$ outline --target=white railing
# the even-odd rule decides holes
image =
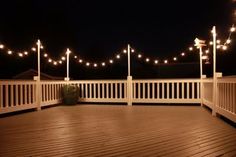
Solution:
[[[203,104],[214,110],[213,112],[224,116],[235,122],[236,122],[236,79],[234,78],[218,78],[217,81],[216,97],[215,103],[214,105],[213,94],[213,79],[203,79]]]
[[[42,107],[61,103],[62,97],[62,87],[66,84],[72,84],[78,86],[80,91],[79,100],[81,102],[94,102],[101,103],[105,102],[110,103],[173,103],[191,103],[189,104],[204,102],[202,103],[210,108],[215,112],[222,115],[236,122],[236,79],[228,78],[218,78],[217,81],[216,100],[213,100],[213,79],[203,79],[202,86],[202,100],[201,98],[200,79],[163,79],[141,80],[93,80],[69,81],[41,81],[41,99],[39,103],[37,100],[37,85],[36,81],[10,81],[6,80],[0,81],[0,114],[5,113],[35,108],[38,108],[38,103]],[[131,84],[128,86],[128,82]]]
[[[133,83],[133,102],[136,103],[200,103],[200,80],[198,79],[171,79],[173,80],[167,79],[162,80],[156,79],[158,80],[134,80]]]
[[[15,111],[24,110],[34,108],[36,107],[36,82],[34,81],[11,81],[7,80],[9,81],[0,81],[0,113],[14,112]]]

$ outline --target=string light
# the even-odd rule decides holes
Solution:
[[[77,56],[74,56],[74,59],[77,59]]]
[[[139,53],[138,58],[142,58],[142,55],[140,54]]]
[[[126,55],[127,51],[126,48],[125,50],[124,48],[123,53],[125,53]]]
[[[156,60],[155,59],[154,64],[158,64],[158,60]]]
[[[55,65],[57,65],[57,62],[55,61],[52,63]]]
[[[102,62],[102,66],[105,66],[106,65],[105,62]]]
[[[64,56],[60,58],[63,60],[64,62],[66,59]]]
[[[231,32],[235,32],[235,27],[233,25],[230,29]]]
[[[49,56],[48,55],[46,52],[44,55],[45,58]]]
[[[20,57],[23,57],[23,54],[22,53],[18,53],[19,58]]]
[[[51,63],[52,61],[52,59],[48,59],[48,62]]]
[[[230,38],[229,40],[228,38],[226,41],[227,44],[230,44],[231,42]]]
[[[177,57],[174,57],[173,60],[176,61],[177,61]]]
[[[168,60],[164,60],[164,63],[167,64],[168,62]]]
[[[79,59],[79,63],[83,63],[83,60],[81,59]]]
[[[4,45],[2,44],[0,44],[0,49],[4,49]]]
[[[13,52],[10,50],[9,49],[7,53],[10,55],[12,55]]]
[[[87,61],[86,66],[90,66],[90,63],[88,62]]]
[[[213,45],[213,42],[211,41],[208,43],[211,45]]]
[[[97,67],[97,65],[98,64],[94,63],[94,67]]]
[[[28,52],[26,51],[25,50],[24,55],[28,55]]]
[[[136,51],[133,49],[131,49],[131,52],[134,53]]]
[[[185,56],[185,53],[183,52],[182,51],[181,56]]]
[[[148,58],[146,58],[146,62],[149,62],[151,60]]]
[[[219,43],[222,41],[218,40],[216,42],[217,44],[221,44]]]
[[[36,48],[34,47],[32,47],[31,50],[35,52],[36,52]]]
[[[227,50],[227,46],[225,45],[223,45],[222,48],[223,50]]]
[[[113,64],[113,60],[109,60],[110,63]]]
[[[189,51],[193,51],[193,47],[189,47]]]
[[[208,54],[209,52],[209,50],[205,50],[205,53]]]
[[[59,64],[62,64],[62,61],[60,59]]]
[[[41,44],[40,49],[44,49],[44,48]]]
[[[117,55],[116,58],[119,59],[120,59],[120,55]]]

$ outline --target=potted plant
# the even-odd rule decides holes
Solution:
[[[79,90],[78,86],[74,85],[67,84],[69,85],[64,85],[62,90],[62,94],[63,102],[65,105],[73,105],[77,104],[79,96]]]

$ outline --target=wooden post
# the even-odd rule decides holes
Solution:
[[[127,79],[127,102],[128,106],[132,106],[132,92],[133,94],[132,89],[132,76],[128,76]]]

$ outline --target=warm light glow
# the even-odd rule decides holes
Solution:
[[[113,61],[113,60],[109,60],[109,61],[112,65]]]
[[[167,64],[168,62],[168,60],[164,60],[164,63]]]
[[[34,47],[33,46],[31,50],[35,52],[36,52],[36,48]]]
[[[225,45],[223,45],[222,49],[225,50],[227,50],[227,46]]]
[[[219,43],[222,41],[218,40],[216,42],[217,44],[221,44]]]
[[[102,66],[105,66],[106,65],[105,62],[102,62]]]
[[[226,43],[229,44],[231,43],[231,40],[229,39],[227,39]]]
[[[231,27],[230,30],[232,32],[236,31],[235,30],[235,27]]]
[[[142,55],[140,54],[139,53],[138,58],[142,58]]]
[[[189,47],[189,50],[192,51],[193,49],[193,47]]]
[[[52,61],[52,59],[48,59],[48,62],[51,63]]]
[[[158,60],[155,60],[154,63],[157,64],[158,64]]]
[[[41,45],[40,48],[43,49],[45,48]]]
[[[67,48],[66,54],[70,54],[71,52],[69,48]]]
[[[211,41],[208,43],[211,45],[213,45],[213,42]]]
[[[133,49],[131,49],[131,52],[134,53],[136,51]]]
[[[63,60],[64,62],[66,58],[64,56],[60,58]]]
[[[123,53],[127,53],[127,50],[125,49],[124,48]]]
[[[120,59],[120,55],[117,55],[116,58],[119,59]]]
[[[94,67],[97,67],[97,65],[98,64],[94,63]]]
[[[12,53],[12,51],[10,50],[8,50],[8,54],[11,55]]]
[[[149,62],[151,60],[148,58],[146,58],[146,62]]]
[[[24,55],[28,55],[28,52],[26,51],[25,50]]]
[[[48,55],[46,52],[44,55],[45,58],[49,56]]]
[[[74,56],[75,59],[77,59],[77,56]]]
[[[209,50],[206,50],[205,53],[208,54],[209,52]]]
[[[55,65],[57,65],[57,62],[55,61],[52,63]]]
[[[23,54],[22,53],[18,53],[19,58],[20,57],[23,57]]]
[[[173,60],[176,61],[177,61],[177,57],[174,57]]]
[[[80,58],[79,63],[82,63],[84,61],[81,59]]]
[[[0,44],[0,49],[3,49],[4,47],[4,45],[2,44]]]
[[[62,61],[60,59],[59,64],[62,64]]]
[[[217,49],[220,49],[221,47],[221,45],[217,45]]]
[[[90,63],[88,62],[87,61],[86,66],[90,66]]]
[[[203,57],[202,55],[202,60],[207,60],[208,58],[207,54],[206,56],[205,54]]]
[[[181,52],[181,56],[185,56],[185,55],[184,51],[182,54]]]

